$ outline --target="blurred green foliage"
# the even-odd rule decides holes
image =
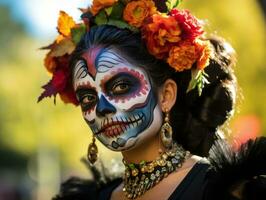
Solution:
[[[86,154],[86,149],[91,137],[90,131],[83,120],[78,108],[71,105],[65,105],[58,99],[57,105],[53,106],[53,100],[49,99],[37,104],[37,98],[41,91],[40,86],[47,82],[50,78],[43,66],[43,59],[45,52],[39,51],[38,48],[47,44],[52,41],[39,41],[29,36],[25,31],[22,24],[13,21],[7,8],[0,7],[0,102],[0,161],[0,169],[12,166],[20,166],[24,169],[28,168],[29,174],[34,181],[38,182],[41,176],[40,170],[45,170],[45,167],[54,167],[48,164],[41,168],[38,164],[38,156],[50,154],[54,156],[54,160],[58,161],[58,174],[84,174],[85,170],[78,160]],[[261,120],[262,128],[262,133],[266,134],[266,107],[264,103],[266,96],[266,90],[265,46],[266,42],[265,31],[265,22],[262,13],[255,0],[226,0],[220,1],[200,0],[185,0],[181,7],[190,9],[198,18],[207,19],[207,31],[221,36],[231,43],[236,50],[238,61],[235,70],[239,81],[240,91],[244,97],[240,102],[239,110],[242,112],[237,116],[251,114],[256,116]],[[101,156],[106,162],[110,162],[110,155],[118,158],[119,154],[112,153],[100,145]],[[36,163],[31,165],[32,161]]]
[[[266,98],[265,86],[266,82],[265,78],[266,74],[265,58],[266,58],[265,46],[266,42],[265,31],[265,20],[258,3],[254,0],[236,0],[232,1],[228,0],[218,1],[212,1],[204,0],[200,1],[194,0],[184,0],[181,7],[188,8],[198,17],[202,19],[208,19],[207,24],[207,29],[208,33],[212,33],[224,37],[234,47],[237,53],[237,64],[235,70],[240,88],[239,87],[239,92],[244,98],[240,100],[238,105],[239,107],[240,115],[251,114],[258,116],[261,121],[262,127],[262,133],[266,134],[266,107],[263,102]]]

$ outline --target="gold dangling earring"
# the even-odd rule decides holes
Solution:
[[[170,124],[169,123],[169,112],[166,110],[165,114],[164,123],[161,128],[160,132],[161,140],[163,144],[166,149],[170,149],[171,148],[173,143],[172,136],[172,128]]]
[[[95,136],[93,136],[92,143],[89,144],[87,155],[87,159],[89,160],[91,164],[93,164],[97,161],[98,157],[98,149],[96,145],[96,141]]]

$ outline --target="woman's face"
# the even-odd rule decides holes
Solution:
[[[80,103],[84,118],[90,127],[93,133],[104,145],[113,150],[118,151],[123,151],[131,149],[144,142],[151,137],[157,134],[161,126],[162,122],[161,112],[150,81],[149,77],[144,70],[131,63],[118,51],[112,48],[104,48],[96,47],[87,50],[75,64],[73,74],[73,82],[76,95]]]

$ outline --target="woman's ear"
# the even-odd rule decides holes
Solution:
[[[160,105],[162,109],[163,112],[170,111],[171,109],[174,105],[176,101],[177,93],[177,85],[175,81],[171,79],[167,79],[164,83],[163,85],[159,90],[159,97]]]

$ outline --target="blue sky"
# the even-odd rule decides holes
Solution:
[[[85,8],[90,4],[91,0],[0,0],[0,5],[6,5],[10,8],[12,15],[13,19],[22,22],[26,26],[26,30],[33,36],[41,38],[48,38],[56,34],[56,27],[58,14],[61,9],[65,11],[75,18],[75,20],[79,20],[80,12],[77,8]]]

